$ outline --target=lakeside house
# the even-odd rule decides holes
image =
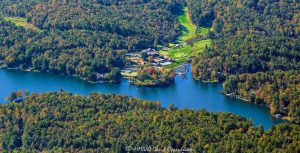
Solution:
[[[148,49],[142,50],[141,53],[145,53],[149,56],[159,56],[159,51],[154,50],[156,49],[149,48]]]
[[[148,51],[147,54],[149,56],[159,56],[158,51]]]
[[[158,63],[162,63],[166,61],[166,59],[162,58],[156,58],[158,59],[154,59],[153,62]]]
[[[277,118],[281,118],[281,114],[275,114],[274,117]]]
[[[100,73],[96,73],[96,76],[97,80],[101,80],[101,79],[105,78],[105,74]]]

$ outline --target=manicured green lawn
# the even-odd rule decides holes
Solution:
[[[168,56],[168,57],[176,60],[176,62],[175,62],[170,65],[166,66],[168,68],[173,68],[178,66],[185,62],[189,57],[198,55],[200,53],[204,51],[206,46],[209,47],[211,44],[211,40],[209,39],[206,40],[196,41],[191,45],[187,45],[180,47],[176,49],[172,49],[168,51],[161,51],[160,53],[164,55]]]
[[[166,66],[166,68],[173,68],[178,66],[185,62],[189,57],[197,55],[201,52],[203,52],[206,46],[210,48],[211,42],[210,38],[206,40],[196,41],[191,44],[193,45],[185,45],[176,49],[172,49],[168,51],[164,50],[159,52],[162,54],[168,57],[176,60],[176,62],[175,62],[170,65]],[[177,43],[183,43],[197,35],[204,35],[208,33],[210,29],[208,28],[202,27],[198,27],[191,22],[188,14],[188,10],[186,8],[184,14],[178,17],[178,20],[181,25],[182,31],[182,35],[178,37],[176,44]],[[169,46],[171,48],[175,46],[175,43],[170,43]]]
[[[32,24],[28,23],[27,22],[26,18],[16,17],[5,17],[3,18],[7,21],[9,21],[17,25],[18,26],[24,27],[26,29],[31,29],[35,31],[39,31],[37,32],[41,31],[41,30]]]
[[[210,29],[208,28],[202,27],[198,27],[197,29],[197,26],[193,24],[189,17],[187,8],[186,10],[185,8],[184,14],[178,17],[178,22],[181,24],[182,34],[178,39],[178,43],[182,43],[193,37],[197,35],[203,35],[208,33]]]
[[[210,29],[209,28],[199,27],[198,26],[196,33],[198,35],[203,35],[208,33]]]
[[[208,48],[209,47],[210,47],[212,40],[210,39],[205,39],[207,40],[195,41],[193,44],[193,48],[196,49],[205,49],[206,44]]]
[[[186,9],[184,13],[184,14],[178,17],[178,20],[181,25],[182,33],[182,35],[178,38],[178,42],[181,43],[182,43],[191,38],[195,36],[196,31],[197,27],[191,22],[189,16],[188,18],[188,13]]]

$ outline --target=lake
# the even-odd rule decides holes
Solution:
[[[220,112],[230,112],[251,119],[255,125],[263,125],[264,129],[268,129],[273,125],[284,122],[283,120],[273,118],[269,113],[268,107],[253,104],[219,94],[222,89],[222,85],[219,83],[211,84],[213,83],[202,83],[192,79],[190,72],[187,76],[187,79],[183,79],[179,77],[175,77],[175,84],[170,86],[157,88],[149,87],[137,87],[129,84],[127,80],[124,78],[120,84],[94,84],[83,81],[76,78],[45,73],[25,72],[14,70],[8,70],[0,69],[0,99],[2,104],[5,103],[4,98],[12,92],[21,89],[25,89],[31,92],[38,92],[36,93],[56,91],[62,89],[68,92],[76,93],[84,95],[87,95],[92,92],[123,94],[147,100],[156,101],[160,101],[163,107],[167,107],[172,103],[179,108],[186,108],[198,110],[201,109],[206,109],[207,111]]]

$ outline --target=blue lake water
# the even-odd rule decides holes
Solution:
[[[266,107],[253,104],[219,94],[222,89],[222,85],[218,83],[214,84],[210,83],[203,83],[193,80],[191,74],[188,74],[188,79],[183,79],[179,77],[175,78],[176,83],[170,86],[157,88],[147,87],[137,87],[129,84],[127,80],[124,78],[120,84],[93,84],[71,77],[44,73],[24,72],[13,70],[8,70],[0,69],[0,97],[1,103],[5,103],[4,98],[12,92],[21,89],[25,89],[31,92],[38,92],[36,93],[56,91],[62,89],[68,92],[76,93],[84,95],[87,95],[92,92],[123,94],[147,100],[156,101],[160,101],[163,107],[167,107],[172,103],[179,108],[186,108],[199,110],[200,109],[206,109],[207,111],[220,112],[230,112],[251,119],[255,125],[263,125],[264,129],[268,129],[273,125],[274,125],[285,121],[273,118],[269,113],[269,111]]]

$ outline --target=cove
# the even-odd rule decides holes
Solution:
[[[263,125],[264,129],[270,129],[273,125],[284,122],[283,120],[273,118],[269,113],[269,109],[266,107],[253,104],[219,94],[222,89],[221,83],[202,83],[193,79],[189,72],[186,80],[179,77],[175,77],[175,84],[165,87],[154,88],[152,87],[137,87],[129,84],[127,80],[124,78],[120,84],[93,84],[71,77],[44,73],[26,72],[15,70],[8,70],[0,69],[0,100],[2,104],[5,103],[4,98],[12,92],[21,89],[25,89],[36,93],[57,91],[61,89],[70,92],[85,95],[87,95],[92,92],[123,94],[147,100],[161,102],[163,107],[167,107],[172,103],[177,107],[182,109],[186,108],[198,110],[203,109],[214,112],[229,112],[251,119],[255,125]]]

